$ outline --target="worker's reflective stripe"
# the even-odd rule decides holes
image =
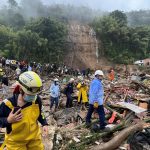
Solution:
[[[4,104],[11,109],[15,108],[14,107],[10,101],[6,99],[2,102],[6,103]]]

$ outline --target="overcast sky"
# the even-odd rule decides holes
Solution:
[[[150,0],[42,0],[44,4],[72,4],[78,6],[82,6],[80,5],[91,7],[89,8],[98,9],[105,11],[107,10],[108,11],[116,10],[117,9],[125,11],[137,10],[144,9],[150,9]],[[1,6],[6,3],[7,0],[0,0],[0,2]],[[21,0],[15,0],[18,2]],[[32,0],[35,1],[36,3],[36,0]]]

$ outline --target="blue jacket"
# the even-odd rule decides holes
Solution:
[[[96,78],[91,82],[90,86],[89,95],[89,104],[94,104],[94,102],[98,102],[99,105],[103,105],[104,91],[103,86],[101,82],[102,81]]]
[[[56,98],[60,96],[60,90],[59,85],[56,85],[53,83],[50,88],[50,93],[51,97]]]

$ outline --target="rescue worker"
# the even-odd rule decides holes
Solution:
[[[105,114],[103,104],[104,95],[104,91],[103,86],[101,81],[102,81],[104,75],[102,71],[101,70],[97,70],[95,73],[95,77],[91,83],[90,85],[89,96],[89,108],[86,118],[86,124],[88,128],[90,126],[92,113],[93,113],[95,109],[96,110],[99,116],[99,120],[100,128],[98,129],[105,129],[106,124],[105,121]]]
[[[66,108],[72,107],[72,96],[74,84],[74,80],[72,77],[69,81],[69,82],[66,87],[65,90],[65,92],[64,92],[66,95],[67,99],[66,104]]]
[[[108,77],[111,82],[114,81],[115,77],[115,74],[113,69],[111,67]]]
[[[57,110],[59,101],[60,93],[60,89],[58,81],[59,83],[59,81],[56,77],[54,80],[54,84],[53,82],[52,85],[50,87],[50,99],[51,103],[50,106],[50,110],[51,110],[55,102],[55,112]]]
[[[1,82],[4,74],[3,69],[0,68],[0,82]]]
[[[79,90],[78,97],[78,103],[84,106],[81,107],[84,109],[86,109],[86,105],[88,102],[88,96],[87,95],[88,87],[83,79],[82,78],[79,84],[78,82],[77,89]]]
[[[7,150],[44,150],[44,147],[41,140],[41,135],[40,128],[38,124],[38,120],[41,123],[43,131],[43,135],[47,136],[48,130],[48,125],[46,120],[41,110],[42,105],[41,100],[41,99],[37,94],[39,93],[42,86],[42,83],[40,78],[36,73],[31,71],[26,71],[28,72],[25,72],[19,76],[18,82],[20,86],[20,93],[17,98],[13,97],[4,100],[0,106],[0,127],[5,128],[6,128],[6,130],[5,141]]]

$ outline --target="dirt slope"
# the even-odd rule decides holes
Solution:
[[[68,53],[65,59],[65,63],[71,67],[80,69],[89,68],[94,69],[102,67],[104,65],[110,65],[110,61],[109,63],[102,55],[103,53],[100,42],[97,41],[95,32],[92,28],[87,25],[81,25],[75,22],[71,22],[68,26],[68,32],[69,30],[68,39]],[[100,49],[101,53],[101,55],[99,54],[98,49]]]

